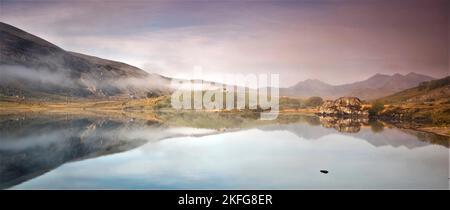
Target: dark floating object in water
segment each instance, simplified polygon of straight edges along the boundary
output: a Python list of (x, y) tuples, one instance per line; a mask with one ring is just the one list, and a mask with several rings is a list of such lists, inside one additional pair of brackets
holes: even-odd
[(329, 172), (326, 170), (320, 170), (321, 173), (327, 174)]

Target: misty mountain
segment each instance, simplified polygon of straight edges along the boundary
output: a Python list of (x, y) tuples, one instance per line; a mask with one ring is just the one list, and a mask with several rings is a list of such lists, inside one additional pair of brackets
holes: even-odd
[[(45, 40), (10, 25), (0, 22), (0, 96), (31, 97), (48, 99), (68, 96), (73, 97), (90, 97), (94, 98), (111, 97), (145, 97), (149, 92), (153, 95), (165, 94), (169, 92), (170, 79), (156, 74), (150, 74), (136, 67), (123, 63), (82, 54), (65, 50)], [(303, 97), (320, 96), (324, 98), (333, 99), (343, 96), (355, 96), (364, 99), (374, 99), (389, 95), (418, 85), (422, 82), (435, 79), (431, 77), (414, 73), (403, 75), (399, 74), (389, 75), (377, 74), (366, 80), (344, 85), (331, 85), (318, 80), (307, 80), (300, 82), (294, 86), (280, 89), (280, 95), (285, 96)]]
[(145, 97), (147, 93), (161, 94), (167, 91), (167, 86), (170, 81), (169, 79), (156, 74), (150, 74), (136, 67), (123, 63), (67, 51), (45, 40), (10, 25), (0, 22), (0, 95), (21, 97), (52, 98), (58, 98), (58, 96), (83, 97)]
[(414, 72), (405, 75), (397, 74), (392, 75), (378, 74), (371, 77), (366, 80), (342, 85), (331, 85), (318, 80), (313, 80), (309, 79), (298, 83), (292, 87), (280, 89), (280, 95), (284, 96), (305, 97), (318, 96), (329, 99), (334, 99), (343, 96), (355, 96), (367, 100), (374, 99), (385, 96), (410, 88), (414, 87), (425, 81), (433, 80), (434, 78), (428, 76), (415, 73)]

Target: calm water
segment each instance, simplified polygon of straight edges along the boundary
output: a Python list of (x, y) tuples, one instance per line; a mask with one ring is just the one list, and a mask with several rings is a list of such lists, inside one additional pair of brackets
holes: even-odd
[[(269, 123), (250, 122), (239, 119), (239, 123), (233, 122), (236, 127), (219, 128), (212, 126), (198, 126), (199, 123), (190, 126), (181, 120), (171, 120), (182, 123), (176, 124), (169, 124), (131, 119), (118, 119), (65, 116), (11, 116), (0, 119), (0, 188), (13, 189), (184, 189), (357, 189), (375, 188), (388, 189), (406, 188), (449, 189), (449, 159), (448, 138), (429, 134), (389, 127), (380, 123), (340, 122), (310, 118), (298, 118)], [(328, 174), (319, 173), (323, 169), (329, 170)], [(196, 123), (200, 120), (189, 120)]]

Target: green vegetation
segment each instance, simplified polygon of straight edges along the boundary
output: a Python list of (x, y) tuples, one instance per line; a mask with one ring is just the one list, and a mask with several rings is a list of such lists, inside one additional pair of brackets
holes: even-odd
[[(319, 106), (323, 103), (323, 99), (319, 97), (311, 97), (307, 99), (296, 98), (288, 97), (280, 97), (279, 102), (280, 110), (293, 110), (306, 109), (315, 108)], [(167, 109), (171, 109), (171, 96), (162, 96), (158, 102), (154, 107), (155, 110)], [(248, 109), (249, 97), (248, 90), (245, 95), (245, 109)], [(223, 96), (223, 107), (226, 107), (226, 94), (224, 91)], [(234, 99), (234, 107), (237, 107), (238, 98), (235, 94)], [(194, 91), (191, 94), (191, 107), (194, 103), (193, 101), (194, 99)], [(205, 92), (204, 90), (201, 94), (204, 96)], [(259, 111), (263, 111), (259, 107), (258, 108)], [(214, 95), (211, 99), (214, 100)], [(270, 100), (270, 95), (269, 98)]]
[(423, 82), (418, 86), (418, 90), (420, 91), (429, 90), (427, 91), (432, 90), (438, 88), (443, 87), (450, 84), (450, 76), (449, 76), (442, 79), (435, 80), (424, 82)]
[(384, 108), (384, 104), (379, 101), (376, 101), (372, 103), (371, 108), (367, 111), (369, 112), (369, 116), (375, 116), (379, 114)]
[(316, 107), (322, 105), (323, 101), (324, 100), (320, 97), (315, 96), (308, 98), (305, 102), (305, 106), (308, 107)]
[(288, 109), (292, 109), (297, 110), (301, 108), (302, 108), (302, 100), (297, 98), (281, 97), (279, 101), (280, 105), (280, 109), (284, 110)]
[(384, 129), (384, 124), (381, 122), (377, 120), (373, 120), (369, 121), (369, 126), (370, 124), (371, 129), (374, 133), (378, 133), (383, 131)]
[(322, 104), (323, 103), (323, 99), (320, 97), (318, 97), (314, 96), (316, 97), (311, 97), (307, 99), (296, 98), (286, 97), (281, 97), (279, 102), (281, 110), (294, 109), (296, 110), (301, 109), (316, 108)]

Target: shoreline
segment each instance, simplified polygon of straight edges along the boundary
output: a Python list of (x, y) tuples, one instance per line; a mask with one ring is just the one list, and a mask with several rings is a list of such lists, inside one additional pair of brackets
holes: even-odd
[(437, 126), (407, 126), (400, 124), (392, 123), (392, 125), (398, 128), (405, 129), (415, 130), (416, 131), (430, 133), (442, 136), (449, 137), (449, 141), (450, 139), (450, 127), (446, 126), (439, 127)]
[[(156, 108), (157, 104), (164, 98), (159, 97), (157, 98), (126, 100), (97, 101), (93, 100), (85, 101), (59, 102), (44, 102), (22, 101), (0, 101), (0, 115), (8, 115), (26, 113), (65, 113), (78, 114), (82, 115), (95, 113), (116, 116), (121, 115), (136, 118), (159, 121), (156, 113), (165, 110)], [(442, 126), (419, 124), (419, 125), (414, 122), (406, 122), (399, 123), (394, 120), (384, 119), (376, 119), (387, 123), (399, 128), (408, 129), (417, 131), (430, 133), (442, 136), (450, 137), (450, 127), (446, 125)], [(316, 116), (320, 117), (317, 113), (317, 109), (311, 108), (305, 109), (280, 109), (279, 114), (288, 115), (295, 115)], [(215, 112), (224, 112), (219, 110), (214, 111)], [(235, 113), (233, 112), (226, 111), (226, 113)]]

